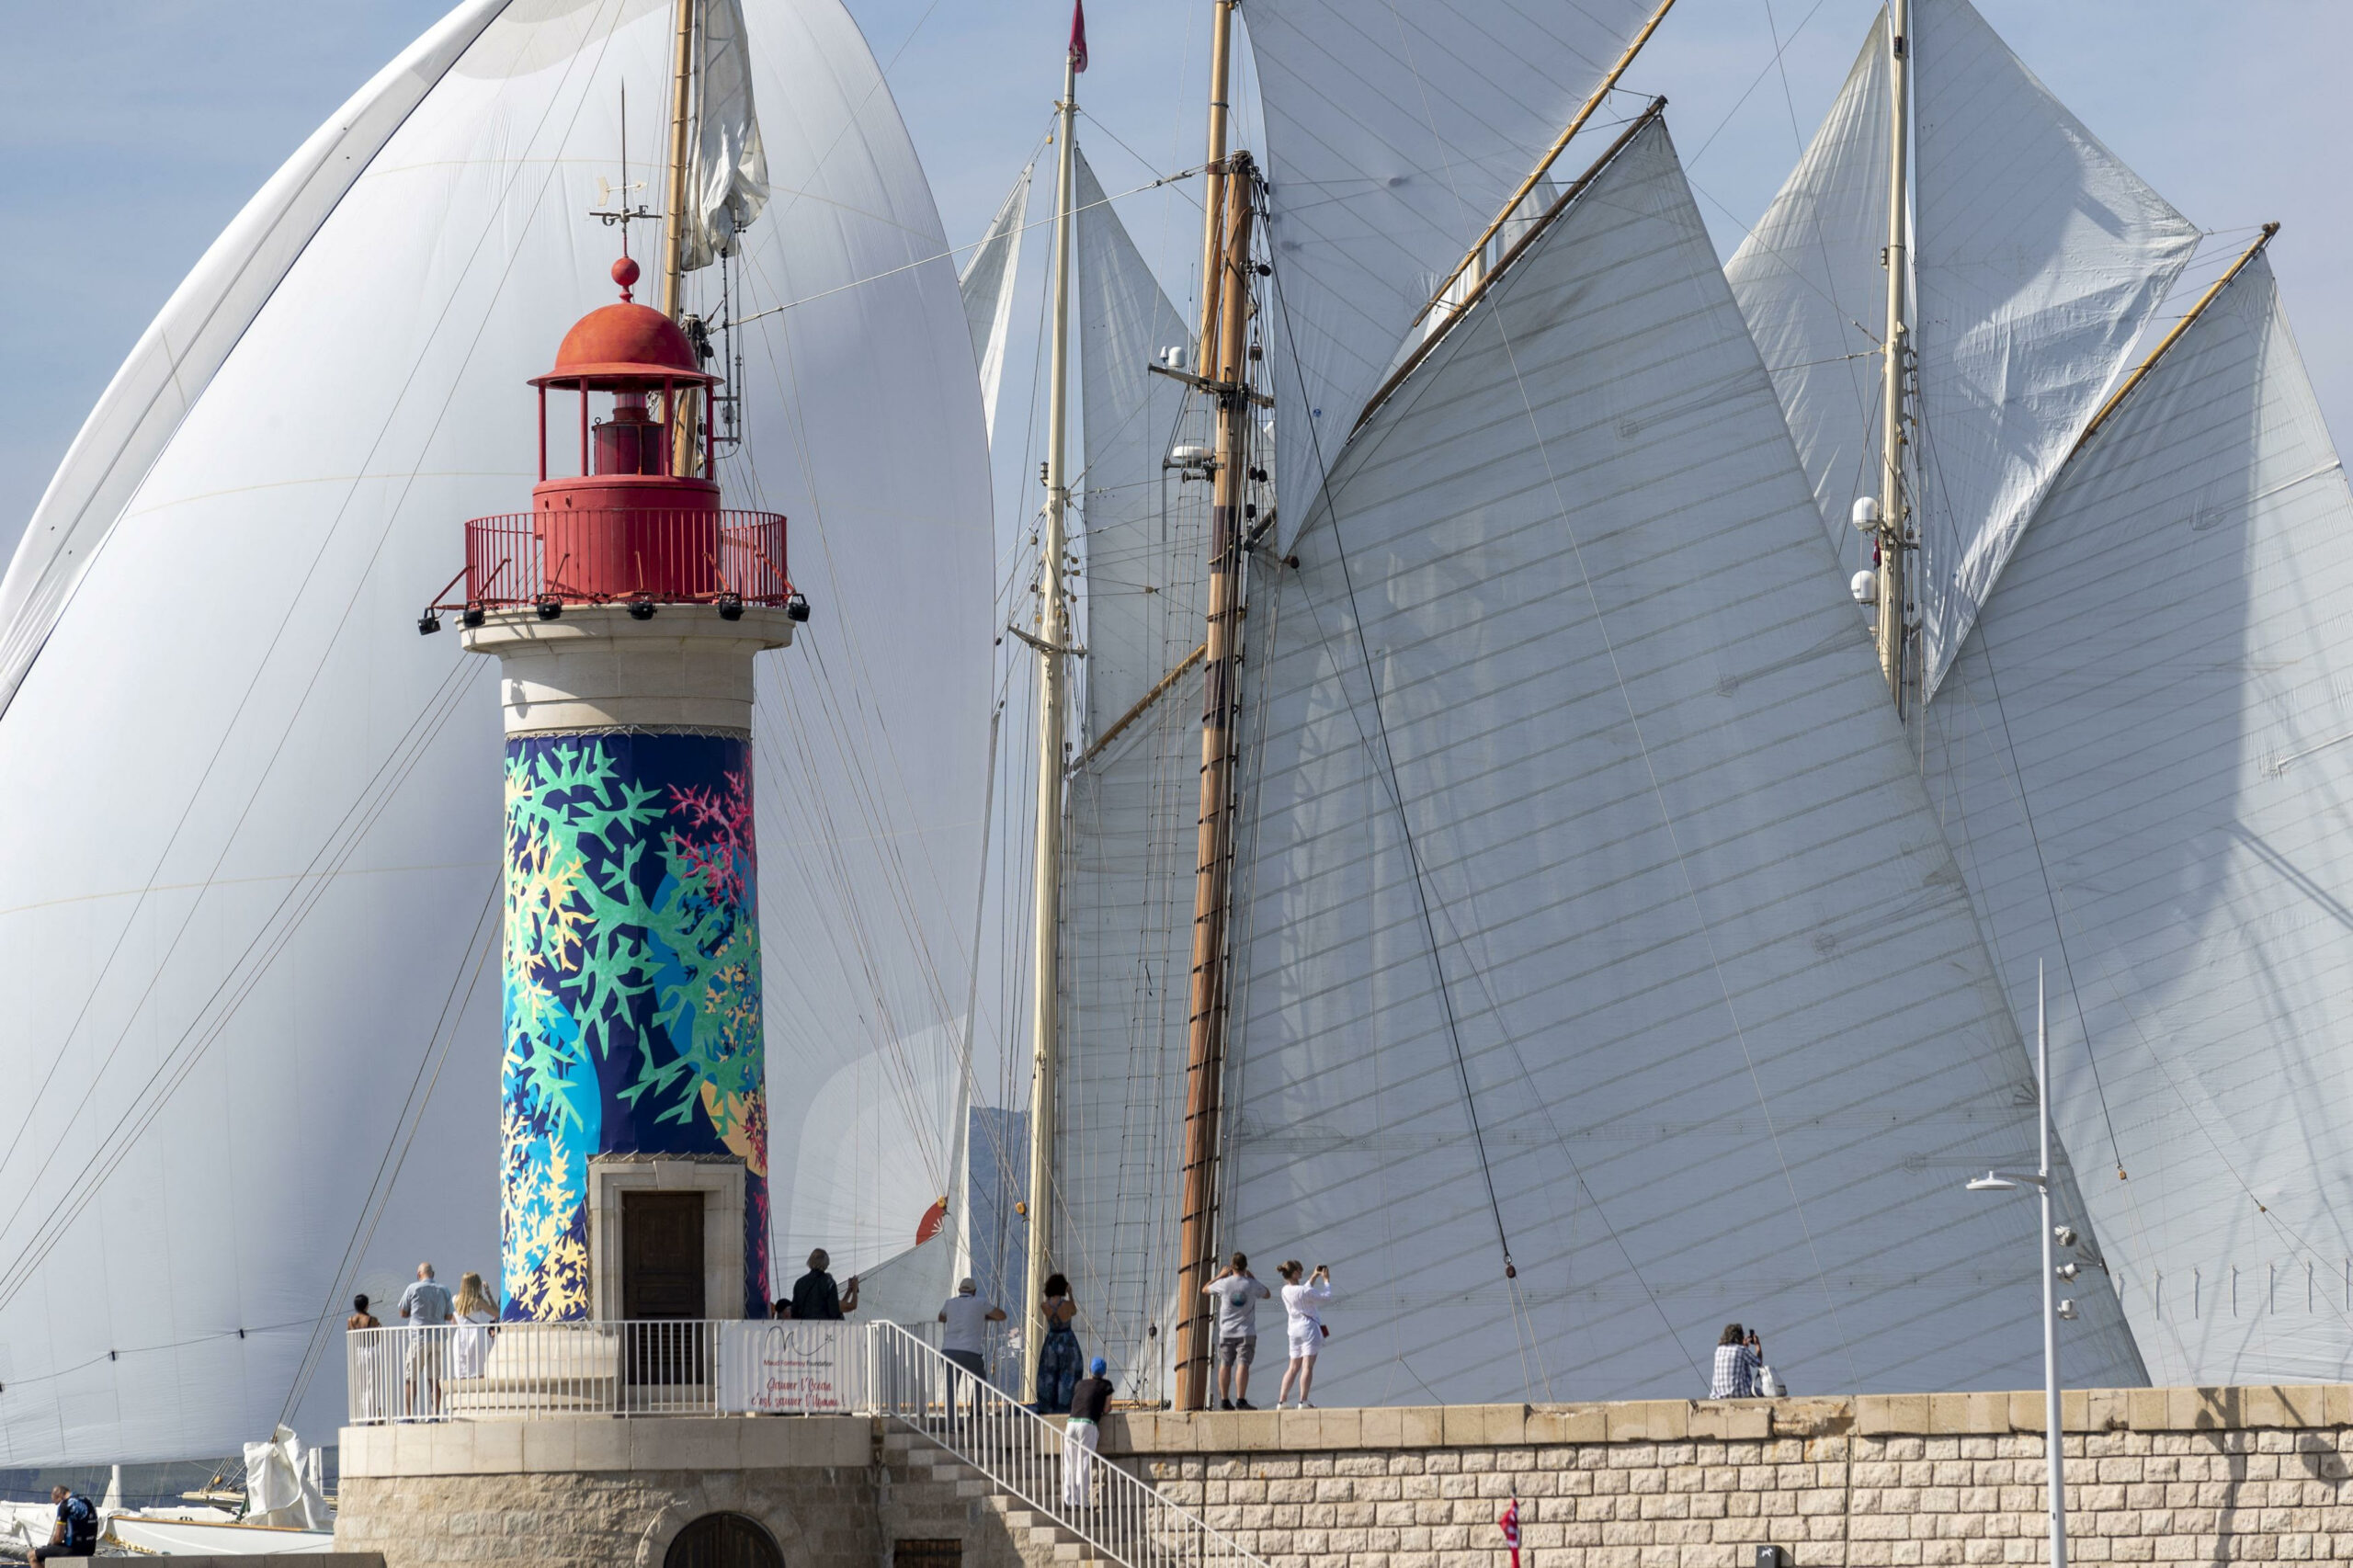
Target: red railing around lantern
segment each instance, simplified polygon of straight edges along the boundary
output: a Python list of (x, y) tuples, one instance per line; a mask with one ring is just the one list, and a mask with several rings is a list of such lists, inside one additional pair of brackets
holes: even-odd
[(506, 514), (471, 519), (467, 524), (463, 599), (436, 608), (495, 608), (544, 603), (712, 603), (733, 598), (747, 604), (781, 605), (795, 595), (787, 569), (787, 527), (783, 516), (762, 512), (633, 507), (611, 510), (572, 509)]

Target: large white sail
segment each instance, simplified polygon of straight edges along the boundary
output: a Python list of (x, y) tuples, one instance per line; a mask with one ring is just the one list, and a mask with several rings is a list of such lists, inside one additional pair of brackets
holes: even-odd
[(1201, 412), (1187, 419), (1184, 385), (1146, 369), (1164, 347), (1186, 343), (1188, 331), (1129, 236), (1082, 153), (1077, 162), (1075, 258), (1084, 435), (1082, 590), (1085, 695), (1080, 758), (1070, 778), (1062, 945), (1064, 993), (1060, 1116), (1053, 1165), (1058, 1185), (1055, 1264), (1072, 1277), (1082, 1309), (1081, 1337), (1109, 1358), (1123, 1397), (1163, 1398), (1162, 1366), (1173, 1343), (1168, 1304), (1176, 1226), (1200, 747), (1201, 676), (1192, 657), (1201, 640), (1205, 608), (1207, 483), (1163, 466), (1174, 446), (1207, 441)]
[(1017, 178), (986, 233), (967, 261), (959, 281), (981, 388), (986, 431), (993, 441), (998, 392), (1002, 382), (1009, 321), (1017, 279), (1022, 225), (1033, 169), (1026, 166)]
[(110, 381), (45, 490), (0, 584), (0, 713), (9, 701), (135, 489), (201, 392), (326, 216), (393, 133), (508, 0), (467, 0), (376, 75), (320, 127), (243, 209), (174, 292)]
[(1370, 395), (1386, 374), (1415, 316), (1614, 63), (1654, 6), (1654, 0), (1586, 0), (1573, 6), (1535, 6), (1494, 0), (1420, 0), (1409, 6), (1357, 0), (1257, 0), (1243, 9), (1259, 84), (1266, 134), (1272, 317), (1264, 330), (1283, 437), (1277, 453), (1276, 489), (1284, 501), (1279, 543), (1292, 537)]
[(1933, 694), (2045, 490), (2196, 246), (2198, 229), (2116, 157), (2037, 80), (1966, 0), (1919, 0), (1913, 10), (1917, 176), (1914, 206), (1918, 406), (1916, 506), (1924, 566), (1919, 582), (1923, 690)]
[(1826, 119), (1768, 210), (1726, 264), (1726, 273), (1773, 380), (1835, 550), (1847, 567), (1870, 566), (1870, 540), (1850, 525), (1853, 500), (1879, 494), (1881, 343), (1885, 316), (1885, 273), (1879, 258), (1886, 242), (1891, 101), (1888, 17), (1882, 9)]
[[(0, 984), (16, 1002), (0, 1063), (11, 1089), (0, 1181), (0, 1457), (12, 1465), (216, 1456), (274, 1426), (313, 1347), (329, 1356), (289, 1424), (330, 1430), (341, 1417), (340, 1325), (353, 1283), (382, 1299), (420, 1259), (496, 1274), (500, 730), (493, 673), (413, 620), (461, 560), (463, 519), (522, 506), (537, 446), (530, 390), (571, 322), (608, 296), (616, 235), (585, 217), (619, 154), (619, 85), (666, 79), (670, 6), (633, 0), (614, 7), (514, 6), (439, 62), (399, 126), (348, 170), (290, 256), (242, 225), (203, 265), (227, 277), (249, 260), (278, 274), (233, 344), (178, 389), (190, 407), (131, 496), (95, 480), (107, 535), (0, 722)], [(782, 194), (742, 240), (744, 308), (808, 301), (745, 329), (753, 419), (744, 452), (721, 463), (732, 500), (790, 514), (792, 569), (817, 611), (791, 651), (762, 661), (756, 776), (776, 1252), (783, 1267), (821, 1244), (847, 1268), (906, 1247), (922, 1208), (867, 1217), (868, 1237), (794, 1229), (803, 1147), (848, 1134), (811, 1119), (805, 1092), (860, 1059), (898, 1113), (821, 1163), (839, 1170), (897, 1159), (924, 1203), (944, 1188), (952, 1127), (931, 1124), (960, 1040), (986, 736), (987, 478), (967, 335), (932, 197), (879, 71), (851, 20), (833, 0), (749, 0), (757, 97), (795, 109), (766, 129)], [(631, 146), (656, 145), (661, 104), (633, 93)], [(38, 578), (47, 541), (32, 537), (17, 564)]]
[(2149, 1370), (2162, 1383), (2334, 1382), (2353, 1375), (2353, 1202), (2343, 1150), (2353, 1114), (2353, 1080), (2342, 1044), (2353, 1032), (2353, 699), (2341, 673), (2353, 663), (2353, 500), (2262, 258), (2256, 258), (2186, 332), (2063, 473), (2021, 540), (1929, 716), (1927, 762), (1937, 805), (2018, 1005), (2037, 956), (2051, 961), (2052, 1038), (2066, 1137)]
[[(1253, 590), (1244, 718), (1250, 807), (1240, 842), (1232, 1127), (1222, 1238), (1261, 1257), (1330, 1263), (1339, 1293), (1316, 1390), (1334, 1403), (1698, 1393), (1725, 1320), (1762, 1326), (1773, 1362), (1799, 1390), (2021, 1387), (2040, 1363), (2033, 1206), (1964, 1192), (1969, 1173), (2032, 1157), (2031, 1068), (1829, 554), (1779, 410), (1661, 124), (1644, 130), (1400, 389), (1343, 457), (1296, 541), (1297, 569), (1269, 567)], [(2069, 1346), (2071, 1381), (2136, 1383), (2142, 1376), (2114, 1299), (2089, 1290)]]
[[(1966, 0), (1914, 0), (1910, 48), (1915, 87), (1911, 339), (1917, 375), (1910, 483), (1922, 551), (1916, 578), (1924, 689), (1933, 694), (2037, 503), (2195, 247), (2197, 229), (2111, 153), (2013, 54)], [(1857, 563), (1847, 510), (1855, 495), (1880, 494), (1877, 461), (1888, 168), (1886, 19), (1882, 13), (1827, 120), (1728, 271), (1775, 380), (1827, 526), (1849, 566)]]

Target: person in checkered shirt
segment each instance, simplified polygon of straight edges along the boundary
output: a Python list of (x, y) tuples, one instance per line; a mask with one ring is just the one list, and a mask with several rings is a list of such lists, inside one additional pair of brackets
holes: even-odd
[(1753, 1331), (1745, 1333), (1741, 1324), (1727, 1324), (1716, 1347), (1709, 1398), (1759, 1398), (1762, 1360), (1761, 1341)]

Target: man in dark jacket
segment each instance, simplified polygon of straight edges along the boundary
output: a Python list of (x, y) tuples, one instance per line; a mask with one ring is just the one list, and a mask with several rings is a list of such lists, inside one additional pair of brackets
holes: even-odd
[(779, 1315), (798, 1321), (840, 1321), (857, 1310), (859, 1280), (854, 1274), (840, 1289), (827, 1270), (830, 1256), (821, 1248), (808, 1256), (808, 1272), (796, 1280)]

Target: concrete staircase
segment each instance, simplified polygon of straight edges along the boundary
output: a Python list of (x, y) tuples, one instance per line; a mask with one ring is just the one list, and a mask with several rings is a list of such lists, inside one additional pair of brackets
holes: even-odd
[(981, 1471), (915, 1432), (897, 1428), (884, 1433), (882, 1460), (890, 1483), (885, 1514), (896, 1537), (957, 1538), (965, 1543), (965, 1568), (1116, 1568), (1115, 1561), (1051, 1517), (999, 1490)]

